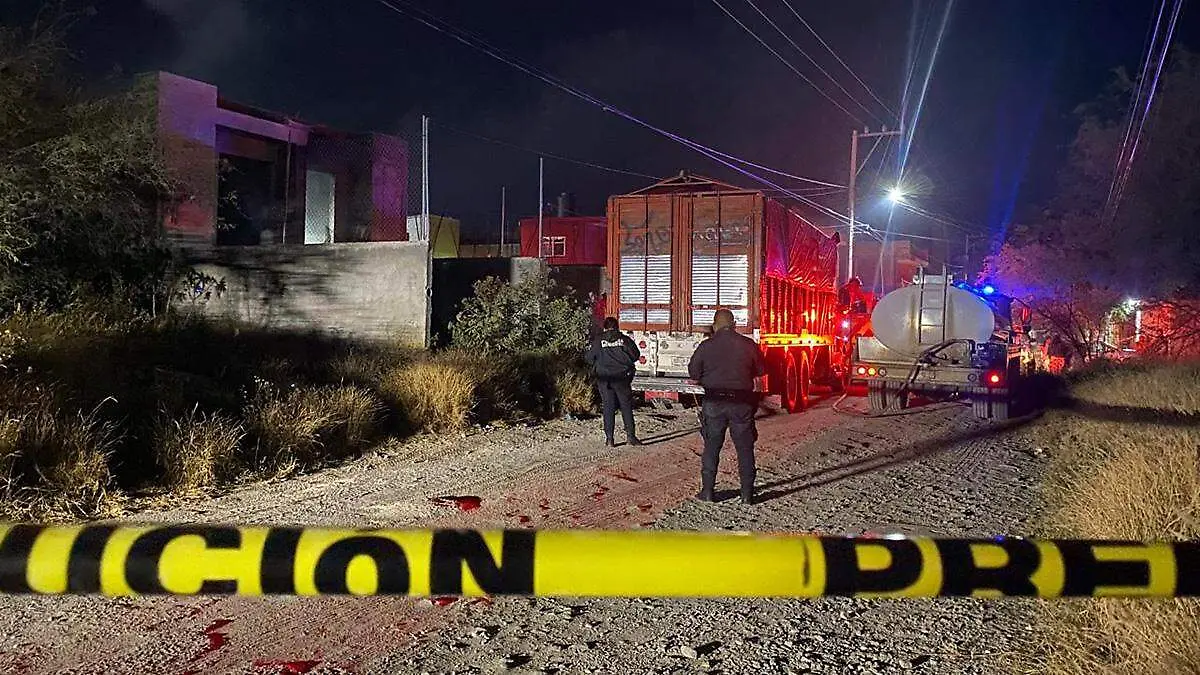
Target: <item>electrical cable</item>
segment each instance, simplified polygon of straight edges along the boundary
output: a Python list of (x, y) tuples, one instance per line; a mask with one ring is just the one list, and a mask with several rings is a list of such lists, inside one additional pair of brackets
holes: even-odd
[[(780, 174), (800, 181), (832, 187), (845, 187), (840, 185), (784, 173), (714, 149), (654, 125), (558, 79), (520, 60), (508, 55), (467, 31), (458, 28), (417, 7), (407, 0), (375, 0), (380, 4), (396, 13), (404, 15), (465, 45), (477, 50), (526, 74), (600, 108), (604, 111), (627, 120), (703, 154), (711, 159), (761, 183), (788, 192), (784, 188), (769, 180), (730, 163), (731, 161)], [(802, 201), (807, 201), (797, 195), (790, 195)]]
[(832, 75), (818, 63), (773, 20), (752, 0), (745, 1), (797, 51), (814, 67), (825, 76), (849, 99), (869, 115), (886, 124), (888, 120), (875, 114), (870, 108), (863, 104)]
[(551, 153), (544, 152), (497, 139), (491, 138), (456, 128), (431, 119), (431, 124), (454, 133), (543, 157), (614, 173), (644, 178), (657, 181), (663, 179), (663, 177), (610, 167), (582, 160), (575, 159)]
[(861, 125), (866, 126), (865, 122), (830, 96), (810, 79), (802, 73), (789, 61), (759, 36), (748, 26), (729, 10), (718, 0), (711, 1), (779, 60), (795, 73), (800, 79), (811, 86), (826, 99)]
[(781, 0), (783, 3), (801, 23), (836, 60), (845, 68), (864, 90), (890, 114), (894, 117), (898, 117), (894, 111), (878, 96), (869, 87), (813, 28), (798, 12), (791, 4), (788, 0)]

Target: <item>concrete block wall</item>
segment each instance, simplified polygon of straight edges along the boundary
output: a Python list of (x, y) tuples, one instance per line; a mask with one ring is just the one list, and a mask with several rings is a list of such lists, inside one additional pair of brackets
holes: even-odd
[(225, 280), (226, 292), (203, 305), (202, 310), (208, 316), (233, 319), (266, 328), (288, 330), (315, 330), (348, 338), (372, 341), (396, 341), (416, 347), (426, 346), (429, 332), (431, 275), (427, 242), (382, 242), (317, 245), (188, 248), (184, 254), (200, 271)]

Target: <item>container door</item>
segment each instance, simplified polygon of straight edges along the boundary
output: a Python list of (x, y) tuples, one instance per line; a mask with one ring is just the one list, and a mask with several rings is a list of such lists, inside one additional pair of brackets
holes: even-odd
[(671, 201), (669, 196), (653, 196), (642, 198), (623, 198), (617, 201), (619, 249), (618, 271), (619, 287), (619, 320), (625, 329), (667, 330), (671, 321), (672, 223)]
[(754, 201), (754, 195), (701, 195), (693, 199), (691, 267), (691, 322), (693, 331), (699, 331), (711, 326), (716, 309), (725, 308), (733, 311), (740, 330), (747, 328), (749, 317), (749, 282), (752, 224)]

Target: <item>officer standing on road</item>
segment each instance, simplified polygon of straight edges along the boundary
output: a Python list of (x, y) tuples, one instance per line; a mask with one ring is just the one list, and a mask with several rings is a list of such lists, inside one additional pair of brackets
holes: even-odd
[(699, 345), (689, 363), (689, 375), (705, 389), (702, 407), (701, 434), (704, 441), (702, 460), (702, 487), (696, 498), (702, 501), (713, 501), (719, 454), (724, 442), (727, 427), (737, 453), (742, 503), (753, 504), (756, 473), (754, 450), (757, 433), (754, 417), (758, 406), (759, 396), (754, 390), (754, 379), (766, 374), (766, 366), (758, 346), (754, 341), (736, 332), (734, 314), (726, 308), (715, 312), (712, 336)]
[(635, 365), (640, 357), (640, 351), (632, 339), (618, 330), (618, 322), (614, 317), (604, 318), (603, 331), (594, 338), (584, 359), (592, 366), (603, 405), (603, 421), (607, 447), (615, 446), (614, 437), (616, 407), (620, 407), (628, 444), (635, 446), (641, 444), (635, 433), (632, 405), (631, 383), (635, 373)]

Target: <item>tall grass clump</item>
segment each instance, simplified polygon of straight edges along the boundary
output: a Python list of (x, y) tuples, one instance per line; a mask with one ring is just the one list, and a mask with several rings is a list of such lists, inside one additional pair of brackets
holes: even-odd
[(459, 359), (444, 357), (419, 360), (393, 369), (385, 375), (381, 383), (381, 392), (399, 411), (410, 428), (420, 431), (455, 431), (468, 427), (475, 404), (475, 392), (483, 378), (481, 372)]
[[(1077, 377), (1070, 388), (1075, 407), (1050, 414), (1038, 430), (1054, 451), (1054, 460), (1046, 481), (1047, 512), (1045, 526), (1048, 536), (1136, 540), (1200, 539), (1200, 363), (1146, 363), (1098, 369)], [(1147, 601), (1103, 599), (1043, 605), (1037, 653), (1022, 669), (1061, 675), (1078, 675), (1200, 672), (1200, 601), (1193, 599)]]
[(282, 389), (259, 379), (246, 405), (244, 416), (250, 441), (250, 465), (257, 470), (275, 475), (287, 475), (301, 469), (317, 466), (333, 458), (344, 458), (362, 450), (380, 431), (382, 407), (378, 398), (368, 390), (346, 386)]
[(96, 410), (89, 412), (62, 407), (50, 391), (23, 380), (5, 380), (0, 388), (0, 514), (7, 519), (93, 517), (107, 513), (112, 505), (111, 477), (109, 458), (120, 439), (120, 433), (114, 424), (105, 421)]
[(159, 423), (156, 442), (156, 459), (163, 472), (166, 487), (179, 490), (192, 490), (211, 486), (235, 476), (239, 466), (239, 450), (246, 433), (238, 421), (219, 413), (205, 413), (196, 407), (181, 417), (163, 416)]

